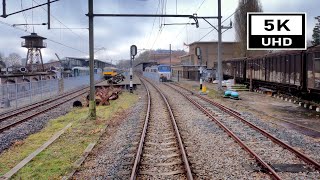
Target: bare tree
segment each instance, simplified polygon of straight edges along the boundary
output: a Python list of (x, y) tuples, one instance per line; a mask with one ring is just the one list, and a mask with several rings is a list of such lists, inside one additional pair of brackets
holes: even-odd
[(238, 47), (239, 49), (239, 55), (243, 56), (247, 56), (248, 55), (247, 44), (247, 12), (262, 12), (262, 6), (260, 2), (260, 0), (239, 0), (239, 2), (235, 15), (235, 23), (236, 39), (239, 43)]
[(19, 54), (15, 53), (10, 53), (8, 57), (4, 58), (4, 61), (7, 67), (13, 66), (17, 66), (21, 65), (21, 56)]
[(4, 61), (4, 56), (0, 51), (0, 68), (2, 68), (6, 67), (6, 65)]
[(125, 69), (130, 67), (130, 60), (119, 60), (117, 64), (117, 67), (121, 69)]

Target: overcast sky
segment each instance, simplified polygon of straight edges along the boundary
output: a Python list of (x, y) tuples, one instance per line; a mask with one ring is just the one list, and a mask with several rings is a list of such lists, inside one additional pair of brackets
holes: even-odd
[[(10, 53), (14, 52), (19, 53), (22, 57), (26, 57), (26, 49), (21, 47), (21, 36), (27, 35), (34, 30), (39, 35), (48, 38), (47, 42), (47, 48), (42, 51), (45, 63), (51, 59), (56, 59), (54, 53), (56, 53), (61, 57), (71, 56), (72, 57), (88, 57), (88, 29), (72, 29), (75, 28), (88, 28), (88, 19), (85, 15), (88, 11), (88, 4), (87, 0), (61, 0), (51, 4), (51, 27), (56, 29), (48, 30), (46, 26), (17, 26), (13, 29), (12, 25), (26, 23), (32, 24), (47, 23), (46, 8), (39, 8), (4, 18), (0, 18), (0, 52), (6, 56)], [(204, 21), (199, 19), (200, 27), (180, 25), (170, 26), (161, 26), (161, 24), (195, 22), (186, 18), (149, 18), (95, 17), (94, 26), (96, 52), (95, 57), (108, 62), (112, 59), (114, 64), (118, 59), (129, 59), (129, 45), (136, 44), (139, 49), (168, 49), (170, 44), (172, 44), (172, 49), (183, 49), (188, 50), (184, 43), (188, 44), (199, 40), (213, 29)], [(185, 14), (189, 15), (195, 13), (199, 16), (217, 16), (217, 0), (168, 0), (163, 6), (161, 2), (167, 0), (94, 0), (94, 13), (125, 13), (148, 14), (158, 14), (162, 13), (171, 14)], [(307, 36), (310, 40), (312, 35), (312, 30), (316, 22), (314, 17), (320, 15), (319, 9), (320, 5), (320, 0), (261, 0), (264, 12), (307, 12)], [(35, 5), (47, 2), (47, 0), (7, 0), (7, 14)], [(234, 12), (238, 4), (238, 0), (222, 0), (222, 15), (224, 20)], [(234, 41), (235, 37), (234, 28), (223, 33), (223, 41)], [(208, 41), (217, 40), (217, 32), (214, 30), (201, 40)], [(223, 25), (227, 26), (233, 18), (231, 15), (231, 18), (226, 20)], [(216, 26), (217, 20), (211, 18), (210, 22)], [(2, 13), (2, 3), (0, 6)]]

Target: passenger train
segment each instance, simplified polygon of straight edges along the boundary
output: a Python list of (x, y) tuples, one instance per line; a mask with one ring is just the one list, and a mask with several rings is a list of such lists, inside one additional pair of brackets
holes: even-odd
[(170, 65), (166, 65), (162, 64), (164, 65), (159, 65), (147, 67), (146, 66), (144, 74), (150, 78), (156, 78), (160, 81), (163, 82), (170, 81), (171, 79), (171, 70)]

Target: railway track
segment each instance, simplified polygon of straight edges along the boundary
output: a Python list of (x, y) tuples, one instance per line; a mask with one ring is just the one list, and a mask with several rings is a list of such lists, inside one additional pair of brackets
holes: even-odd
[[(63, 93), (56, 97), (45, 99), (41, 101), (25, 106), (22, 107), (16, 110), (13, 110), (5, 112), (0, 114), (0, 133), (1, 133), (17, 125), (29, 120), (30, 119), (34, 117), (50, 110), (73, 99), (82, 95), (83, 95), (88, 92), (89, 88), (89, 86), (82, 86), (74, 90)], [(99, 81), (95, 83), (98, 83), (102, 81)]]
[[(1, 122), (7, 119), (11, 118), (20, 114), (26, 112), (44, 105), (48, 103), (50, 103), (62, 98), (66, 97), (83, 89), (84, 89), (83, 87), (69, 92), (64, 93), (58, 96), (53, 98), (49, 98), (32, 104), (25, 106), (16, 110), (13, 110), (5, 112), (0, 114), (0, 122)], [(87, 89), (89, 88), (84, 88)]]
[(50, 110), (75, 98), (85, 94), (89, 91), (87, 87), (86, 89), (78, 90), (67, 93), (55, 98), (50, 100), (46, 100), (33, 105), (14, 112), (9, 113), (5, 116), (1, 117), (0, 122), (0, 133), (1, 133), (17, 125), (29, 120), (30, 119), (36, 116), (46, 112)]
[[(191, 91), (180, 86), (174, 85), (166, 85), (173, 89), (186, 98), (218, 125), (257, 161), (257, 163), (261, 166), (262, 170), (267, 172), (275, 179), (291, 179), (301, 177), (308, 179), (311, 177), (315, 177), (319, 178), (320, 174), (319, 175), (320, 166), (317, 162), (296, 150), (292, 147), (285, 143), (241, 117), (240, 114), (222, 105), (197, 94), (195, 94)], [(298, 168), (298, 171), (305, 171), (301, 173), (288, 172), (288, 170), (281, 170), (281, 167), (292, 166)]]
[(191, 171), (186, 154), (175, 118), (167, 99), (158, 87), (143, 79), (142, 81), (147, 91), (148, 97), (148, 105), (147, 112), (139, 144), (131, 174), (131, 179), (148, 179), (152, 178), (161, 179), (193, 179)]

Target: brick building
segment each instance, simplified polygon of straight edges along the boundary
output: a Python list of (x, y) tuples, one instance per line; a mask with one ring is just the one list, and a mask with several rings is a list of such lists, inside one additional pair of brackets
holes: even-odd
[[(216, 63), (217, 65), (218, 42), (214, 41), (208, 41), (206, 42), (194, 42), (190, 44), (189, 45), (189, 52), (187, 55), (183, 56), (180, 57), (182, 66), (183, 65), (200, 65), (200, 63), (195, 53), (196, 46), (201, 48), (202, 56), (202, 63), (201, 65), (205, 66), (209, 69), (215, 69)], [(225, 60), (239, 57), (238, 44), (237, 42), (222, 42), (222, 49), (221, 56), (222, 60)], [(250, 51), (248, 56), (253, 56), (262, 55), (266, 53), (265, 51)]]

